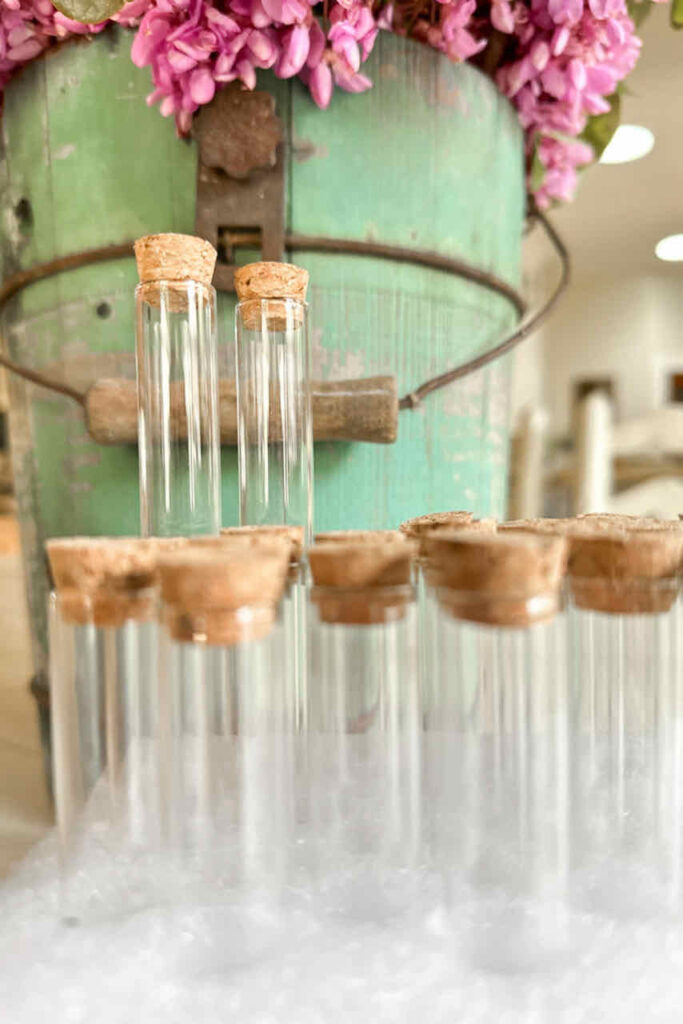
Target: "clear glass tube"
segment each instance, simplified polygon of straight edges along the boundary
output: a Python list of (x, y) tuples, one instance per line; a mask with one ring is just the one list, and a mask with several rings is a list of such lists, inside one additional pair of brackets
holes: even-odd
[(570, 612), (572, 725), (572, 836), (574, 876), (573, 895), (578, 905), (619, 917), (645, 917), (676, 912), (681, 908), (683, 816), (683, 693), (680, 626), (679, 583), (677, 579), (618, 581), (594, 579), (572, 581), (573, 600)]
[(97, 595), (51, 594), (49, 611), (51, 708), (54, 789), (63, 872), (62, 913), (77, 920), (113, 915), (146, 905), (154, 891), (150, 858), (159, 848), (160, 830), (159, 780), (157, 773), (158, 727), (156, 677), (157, 655), (156, 590), (107, 594), (105, 605)]
[(293, 299), (253, 299), (240, 302), (236, 310), (236, 384), (237, 390), (240, 505), (240, 522), (244, 525), (297, 525), (304, 527), (306, 544), (310, 543), (313, 514), (313, 472), (308, 311), (305, 302)]
[(220, 471), (220, 441), (216, 341), (216, 301), (214, 288), (191, 280), (183, 281), (155, 281), (139, 285), (136, 290), (138, 411), (141, 532), (143, 536), (168, 536), (218, 533), (221, 523)]
[(409, 585), (356, 590), (314, 587), (311, 598), (311, 659), (308, 707), (308, 766), (313, 883), (340, 900), (347, 915), (383, 914), (391, 891), (406, 900), (410, 898), (405, 875), (396, 889), (397, 872), (417, 862), (419, 833), (419, 746), (416, 614), (413, 588)]
[[(292, 845), (294, 822), (297, 713), (296, 701), (284, 663), (283, 626), (273, 609), (243, 607), (178, 614), (172, 603), (162, 607), (160, 682), (165, 844), (176, 879), (173, 889), (175, 900), (206, 885), (214, 891), (236, 891), (243, 886), (277, 892), (284, 881)], [(222, 631), (221, 620), (230, 622), (230, 635)], [(235, 637), (235, 628), (244, 633), (244, 639)]]
[[(559, 602), (556, 594), (510, 602), (496, 597), (495, 616), (487, 595), (430, 590), (426, 605), (434, 620), (430, 661), (432, 680), (423, 714), (425, 831), (428, 847), (425, 855), (444, 879), (446, 900), (457, 914), (457, 906), (468, 905), (473, 919), (471, 957), (476, 966), (497, 970), (534, 969), (568, 952), (568, 791), (565, 626), (562, 615), (552, 618)], [(526, 626), (495, 625), (491, 623), (519, 620), (524, 609), (528, 614)]]

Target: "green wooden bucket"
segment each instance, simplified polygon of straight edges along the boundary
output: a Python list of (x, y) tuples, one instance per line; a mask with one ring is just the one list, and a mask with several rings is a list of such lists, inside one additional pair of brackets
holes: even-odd
[[(379, 242), (462, 257), (516, 286), (519, 282), (524, 193), (522, 137), (515, 114), (490, 80), (468, 65), (457, 66), (430, 49), (383, 32), (367, 67), (375, 87), (363, 95), (336, 94), (328, 111), (318, 111), (301, 83), (263, 75), (259, 86), (272, 92), (288, 134), (284, 151), (288, 232)], [(5, 276), (77, 251), (121, 243), (151, 231), (194, 231), (197, 160), (195, 143), (177, 140), (173, 124), (145, 105), (150, 79), (129, 61), (130, 34), (114, 28), (90, 41), (71, 43), (29, 66), (6, 90), (3, 120), (3, 272)], [(481, 515), (503, 513), (506, 487), (508, 365), (504, 360), (429, 397), (418, 409), (400, 413), (398, 441), (392, 445), (324, 443), (315, 450), (315, 528), (388, 527), (423, 511), (465, 506)], [(469, 281), (429, 269), (379, 259), (298, 251), (294, 259), (310, 270), (315, 376), (331, 379), (394, 373), (401, 393), (490, 346), (516, 319), (509, 300)], [(90, 440), (79, 405), (14, 378), (11, 382), (10, 432), (38, 669), (45, 665), (47, 579), (42, 543), (53, 535), (138, 533), (137, 454), (134, 447), (101, 447)], [(137, 274), (132, 258), (73, 269), (26, 287), (3, 308), (3, 333), (12, 358), (59, 375), (84, 389), (96, 378), (134, 374), (133, 292)], [(223, 512), (226, 525), (238, 521), (236, 452), (223, 449)], [(223, 362), (229, 365), (232, 334), (232, 298), (222, 295)]]

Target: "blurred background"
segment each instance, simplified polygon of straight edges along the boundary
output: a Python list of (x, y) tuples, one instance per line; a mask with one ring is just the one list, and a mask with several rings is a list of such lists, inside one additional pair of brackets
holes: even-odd
[[(668, 9), (656, 7), (642, 29), (643, 53), (622, 98), (622, 125), (602, 160), (623, 160), (595, 165), (583, 174), (576, 200), (550, 213), (570, 252), (573, 267), (570, 287), (543, 328), (523, 344), (515, 354), (512, 399), (513, 448), (509, 516), (557, 515), (602, 510), (675, 516), (683, 509), (683, 298), (681, 262), (660, 260), (654, 252), (660, 240), (683, 231), (683, 216), (679, 188), (683, 131), (683, 113), (674, 100), (683, 87), (680, 35), (670, 30)], [(526, 291), (536, 297), (548, 291), (558, 271), (552, 260), (544, 258), (538, 238), (530, 237), (525, 250)], [(683, 259), (682, 240), (661, 253)], [(634, 160), (650, 144), (652, 151)]]
[[(602, 162), (584, 173), (576, 201), (550, 213), (572, 256), (572, 283), (548, 322), (513, 354), (512, 433), (508, 518), (608, 510), (676, 517), (683, 508), (683, 293), (680, 262), (659, 259), (655, 251), (660, 240), (683, 231), (680, 174), (683, 152), (683, 107), (674, 100), (683, 93), (682, 37), (669, 28), (669, 10), (656, 8), (642, 29), (644, 52), (622, 98), (622, 127)], [(26, 607), (6, 435), (6, 382), (0, 377), (0, 876), (41, 836), (52, 821), (35, 700), (26, 684), (32, 673)], [(557, 259), (535, 233), (525, 243), (525, 291), (532, 306), (551, 290), (558, 274)], [(659, 254), (683, 258), (683, 235), (678, 250), (674, 241)]]

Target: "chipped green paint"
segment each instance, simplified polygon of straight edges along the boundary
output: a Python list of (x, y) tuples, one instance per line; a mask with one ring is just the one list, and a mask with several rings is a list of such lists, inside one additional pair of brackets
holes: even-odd
[[(364, 95), (335, 94), (328, 112), (319, 112), (299, 82), (281, 82), (264, 73), (260, 84), (273, 92), (290, 140), (286, 151), (288, 228), (297, 233), (377, 240), (464, 256), (517, 285), (524, 202), (521, 134), (512, 109), (489, 81), (468, 65), (456, 66), (427, 48), (382, 33), (368, 67), (375, 87)], [(120, 242), (155, 230), (193, 231), (196, 158), (194, 144), (177, 140), (172, 124), (143, 103), (149, 88), (148, 72), (135, 69), (129, 59), (130, 35), (115, 29), (33, 63), (6, 91), (2, 131), (5, 160), (1, 174), (3, 274), (82, 249)], [(389, 526), (427, 509), (468, 506), (480, 514), (501, 513), (505, 499), (507, 450), (507, 363), (502, 362), (429, 398), (419, 410), (401, 414), (397, 445), (316, 445), (316, 528)], [(331, 378), (395, 372), (401, 392), (483, 349), (513, 323), (508, 302), (473, 285), (429, 270), (377, 260), (298, 252), (295, 259), (311, 271), (315, 374)], [(44, 609), (47, 584), (41, 547), (45, 538), (56, 534), (138, 532), (137, 459), (134, 449), (103, 449), (89, 441), (78, 406), (16, 381), (12, 383), (11, 434), (39, 666), (44, 660)], [(4, 310), (3, 329), (12, 356), (34, 366), (50, 366), (84, 385), (99, 376), (133, 375), (133, 259), (80, 269), (29, 287)], [(238, 508), (235, 451), (223, 451), (225, 523), (236, 522)], [(231, 363), (232, 301), (223, 295), (221, 364), (227, 373)]]

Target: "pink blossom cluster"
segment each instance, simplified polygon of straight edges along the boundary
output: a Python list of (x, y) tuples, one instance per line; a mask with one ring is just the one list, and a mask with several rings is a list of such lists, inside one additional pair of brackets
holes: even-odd
[[(633, 68), (641, 45), (622, 0), (438, 0), (402, 26), (400, 16), (395, 19), (396, 31), (408, 33), (459, 61), (475, 58), (487, 46), (495, 29), (502, 46), (496, 78), (499, 87), (515, 106), (526, 134), (529, 164), (543, 169), (542, 183), (533, 182), (538, 205), (572, 198), (578, 167), (593, 160), (593, 150), (579, 139), (590, 116), (610, 109), (607, 99)], [(147, 102), (159, 104), (163, 116), (174, 116), (180, 133), (188, 133), (194, 111), (211, 100), (220, 85), (236, 80), (253, 89), (258, 69), (270, 69), (281, 78), (299, 76), (308, 86), (315, 102), (323, 109), (329, 104), (335, 85), (348, 92), (362, 92), (373, 84), (361, 69), (373, 47), (378, 30), (394, 25), (392, 4), (373, 5), (372, 0), (202, 0), (131, 0), (112, 21), (137, 29), (131, 50), (134, 64), (151, 69), (153, 88)], [(108, 24), (81, 25), (57, 13), (50, 0), (0, 0), (0, 90), (17, 68), (34, 58), (55, 41), (72, 35), (99, 32)]]
[(257, 69), (272, 69), (279, 78), (301, 77), (308, 85), (317, 105), (327, 107), (335, 84), (349, 92), (361, 92), (372, 84), (359, 70), (372, 48), (379, 26), (365, 0), (343, 0), (330, 4), (326, 33), (312, 10), (317, 0), (231, 0), (219, 7), (211, 0), (153, 0), (142, 18), (132, 49), (132, 61), (140, 67), (150, 65), (155, 88), (148, 102), (160, 102), (162, 115), (175, 115), (180, 132), (188, 132), (193, 112), (212, 99), (219, 85), (238, 80), (250, 89), (255, 87)]
[(545, 172), (543, 182), (536, 194), (538, 204), (545, 207), (553, 200), (571, 200), (576, 185), (576, 169), (594, 159), (592, 149), (577, 139), (585, 129), (589, 116), (606, 113), (611, 108), (607, 98), (614, 94), (619, 83), (631, 72), (638, 58), (641, 45), (623, 0), (533, 0), (529, 5), (512, 4), (505, 0), (494, 0), (492, 19), (499, 29), (516, 37), (515, 59), (500, 68), (497, 75), (498, 86), (515, 104), (526, 135), (529, 150), (534, 149)]
[[(95, 25), (85, 25), (69, 19), (55, 9), (51, 0), (0, 0), (0, 91), (4, 88), (13, 73), (42, 52), (52, 43), (74, 35), (86, 35), (98, 32), (106, 27), (106, 22)], [(125, 25), (135, 25), (138, 19), (150, 5), (150, 0), (131, 0), (113, 20)]]

